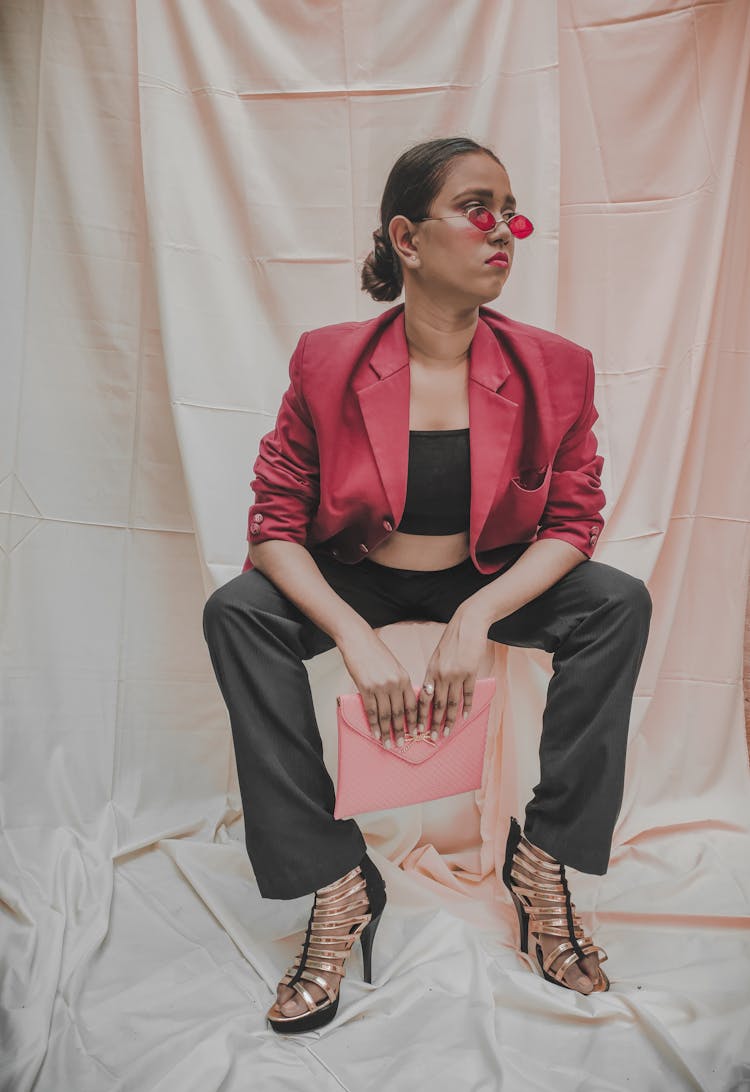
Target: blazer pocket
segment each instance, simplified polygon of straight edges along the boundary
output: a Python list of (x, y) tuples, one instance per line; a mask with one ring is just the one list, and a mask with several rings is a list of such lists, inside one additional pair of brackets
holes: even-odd
[(511, 479), (511, 483), (521, 494), (528, 493), (535, 493), (543, 488), (546, 478), (549, 464), (545, 464), (544, 466), (536, 468), (526, 468), (521, 470), (519, 476)]
[(498, 510), (498, 520), (506, 542), (516, 542), (530, 540), (536, 533), (546, 502), (549, 490), (549, 464), (544, 467), (522, 469), (517, 477), (511, 479)]

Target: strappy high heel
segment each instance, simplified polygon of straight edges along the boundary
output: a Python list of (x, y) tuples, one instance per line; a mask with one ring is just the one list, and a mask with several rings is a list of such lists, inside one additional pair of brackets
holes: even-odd
[[(516, 818), (511, 817), (502, 877), (515, 905), (519, 922), (521, 951), (528, 954), (529, 932), (535, 939), (535, 957), (545, 979), (569, 989), (576, 988), (564, 981), (565, 973), (577, 960), (595, 952), (600, 952), (600, 963), (608, 958), (606, 951), (597, 945), (585, 934), (581, 920), (571, 900), (564, 865), (527, 840)], [(540, 942), (542, 932), (565, 938), (545, 959)], [(600, 966), (598, 979), (590, 992), (603, 992), (609, 990), (610, 981)], [(565, 952), (568, 956), (550, 973), (551, 965)], [(537, 904), (533, 905), (530, 900), (533, 896)]]
[[(281, 980), (281, 984), (291, 986), (304, 1000), (309, 1011), (291, 1015), (284, 1014), (277, 1002), (266, 1012), (268, 1023), (278, 1033), (297, 1033), (318, 1029), (333, 1020), (338, 1008), (341, 982), (345, 973), (345, 963), (357, 939), (361, 942), (364, 980), (371, 984), (372, 953), (373, 941), (387, 900), (385, 882), (377, 868), (365, 853), (359, 865), (330, 885), (316, 891), (304, 941), (292, 966)], [(316, 999), (302, 983), (303, 979), (317, 984), (325, 990), (328, 999)], [(369, 907), (365, 910), (353, 908), (357, 894), (364, 891), (368, 894)], [(329, 971), (341, 976), (337, 988), (315, 971)], [(330, 931), (337, 926), (351, 926), (347, 935)]]

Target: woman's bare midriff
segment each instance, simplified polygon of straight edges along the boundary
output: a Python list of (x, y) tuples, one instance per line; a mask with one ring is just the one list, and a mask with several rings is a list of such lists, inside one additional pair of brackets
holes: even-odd
[(395, 568), (425, 571), (430, 571), (448, 568), (458, 564), (470, 556), (468, 532), (439, 536), (410, 534), (394, 531), (387, 539), (369, 552), (368, 559), (382, 565)]
[[(410, 429), (435, 430), (468, 428), (469, 424), (468, 381), (468, 361), (449, 369), (426, 368), (417, 362), (410, 360)], [(368, 560), (393, 568), (430, 571), (448, 568), (459, 564), (470, 556), (468, 531), (445, 535), (421, 535), (394, 531), (387, 539), (368, 553)]]

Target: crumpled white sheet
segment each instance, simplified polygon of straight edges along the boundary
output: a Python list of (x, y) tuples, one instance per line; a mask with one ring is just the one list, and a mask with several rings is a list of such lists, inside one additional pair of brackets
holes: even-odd
[[(39, 0), (3, 5), (0, 18), (6, 110), (1, 114), (4, 252), (4, 399), (0, 399), (3, 713), (0, 752), (0, 1092), (233, 1092), (240, 1089), (401, 1090), (545, 1092), (738, 1092), (750, 1088), (749, 905), (750, 788), (742, 719), (741, 650), (748, 575), (750, 335), (747, 301), (750, 7), (742, 0), (603, 0), (554, 3), (330, 0), (312, 5)], [(264, 1014), (301, 939), (311, 900), (260, 900), (246, 853), (229, 727), (202, 637), (201, 610), (209, 591), (241, 570), (252, 459), (284, 390), (289, 352), (302, 329), (378, 311), (357, 289), (356, 261), (366, 253), (384, 178), (394, 157), (412, 141), (459, 130), (495, 146), (537, 231), (518, 257), (499, 309), (592, 347), (608, 520), (595, 557), (645, 578), (655, 601), (651, 637), (634, 700), (625, 794), (606, 877), (568, 871), (575, 905), (608, 957), (611, 991), (587, 998), (545, 982), (518, 950), (516, 913), (497, 875), (511, 813), (520, 818), (538, 773), (537, 748), (551, 657), (488, 644), (485, 669), (499, 679), (484, 786), (478, 793), (363, 818), (361, 824), (390, 896), (373, 951), (373, 985), (362, 982), (359, 946), (350, 961), (336, 1022), (316, 1033), (285, 1039), (265, 1027)], [(334, 694), (351, 686), (337, 650), (308, 663), (327, 761), (335, 768)], [(420, 622), (381, 630), (417, 682), (441, 627)]]
[[(299, 1087), (312, 1078), (326, 1088), (369, 1089), (386, 1080), (394, 1087), (566, 1089), (675, 1088), (741, 1088), (742, 1058), (748, 1020), (746, 920), (730, 915), (737, 898), (730, 881), (744, 866), (739, 840), (707, 834), (697, 855), (686, 839), (658, 839), (649, 854), (625, 854), (603, 879), (568, 871), (572, 888), (610, 956), (605, 966), (615, 979), (609, 992), (589, 999), (542, 981), (515, 947), (515, 913), (502, 896), (479, 922), (472, 896), (450, 898), (400, 869), (376, 850), (370, 852), (387, 881), (389, 901), (373, 947), (373, 985), (362, 982), (360, 947), (351, 957), (336, 1021), (320, 1031), (286, 1040), (265, 1029), (264, 1017), (282, 970), (292, 961), (306, 923), (309, 900), (278, 901), (259, 898), (242, 845), (221, 826), (215, 842), (201, 841), (194, 827), (116, 860), (115, 868), (94, 867), (60, 835), (50, 849), (60, 862), (58, 874), (78, 875), (78, 881), (54, 885), (60, 901), (72, 906), (82, 894), (91, 912), (75, 927), (78, 943), (61, 966), (55, 960), (64, 944), (52, 912), (39, 918), (36, 983), (46, 986), (46, 1002), (28, 1005), (27, 1031), (49, 1026), (49, 1042), (40, 1077), (41, 1087), (62, 1089), (179, 1088)], [(664, 884), (662, 863), (667, 857), (680, 883)], [(713, 880), (701, 879), (701, 855), (711, 857)], [(61, 988), (50, 1010), (50, 987), (58, 974)]]

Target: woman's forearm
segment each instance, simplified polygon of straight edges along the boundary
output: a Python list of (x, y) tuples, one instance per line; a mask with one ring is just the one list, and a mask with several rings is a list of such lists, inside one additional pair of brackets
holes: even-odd
[(578, 548), (565, 541), (557, 539), (547, 539), (533, 542), (513, 565), (461, 603), (459, 612), (476, 614), (485, 628), (489, 628), (493, 622), (506, 617), (537, 597), (587, 558)]
[(254, 567), (265, 576), (310, 619), (333, 639), (339, 648), (347, 641), (347, 635), (362, 631), (363, 627), (370, 630), (369, 624), (332, 589), (325, 579), (307, 548), (299, 544), (283, 540), (269, 540), (249, 548), (249, 555)]

